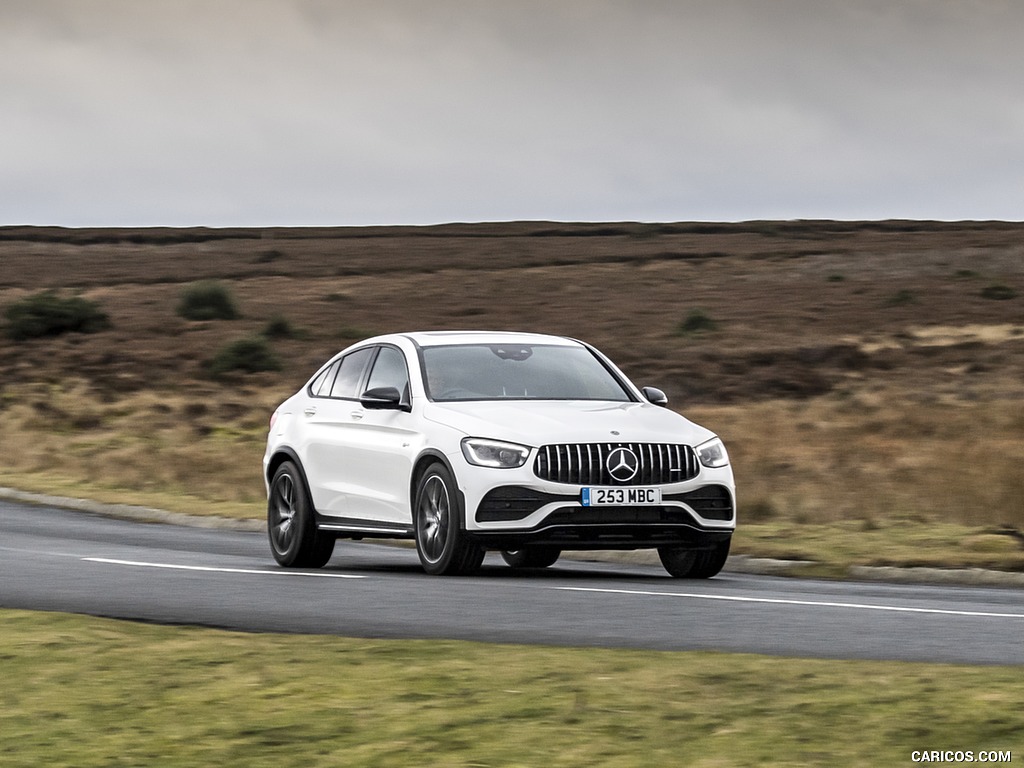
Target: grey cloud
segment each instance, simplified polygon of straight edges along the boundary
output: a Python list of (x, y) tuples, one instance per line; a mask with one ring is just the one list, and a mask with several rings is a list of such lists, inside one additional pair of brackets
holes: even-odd
[(999, 0), (916, 0), (841, 2), (810, 0), (690, 2), (323, 2), (295, 0), (224, 0), (205, 2), (41, 1), (0, 6), (0, 123), (6, 139), (0, 146), (0, 224), (347, 224), (499, 219), (733, 219), (779, 217), (1021, 218), (1024, 118), (1023, 4)]

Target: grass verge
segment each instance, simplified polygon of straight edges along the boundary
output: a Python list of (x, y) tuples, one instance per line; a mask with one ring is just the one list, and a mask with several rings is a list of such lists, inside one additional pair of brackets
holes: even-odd
[(786, 560), (814, 562), (816, 566), (801, 570), (801, 575), (840, 578), (847, 577), (850, 566), (881, 566), (943, 568), (978, 568), (1024, 573), (1024, 549), (1018, 539), (998, 528), (895, 518), (878, 523), (853, 520), (843, 520), (820, 524), (795, 523), (791, 521), (741, 525), (734, 536), (732, 553)]
[(484, 645), (451, 641), (396, 642), (311, 636), (255, 635), (204, 629), (164, 627), (58, 614), (3, 611), (0, 650), (5, 680), (0, 695), (0, 763), (6, 766), (216, 765), (248, 768), (321, 765), (370, 766), (781, 766), (909, 764), (913, 749), (1022, 750), (1024, 695), (1016, 668), (785, 659), (711, 653), (677, 653)]

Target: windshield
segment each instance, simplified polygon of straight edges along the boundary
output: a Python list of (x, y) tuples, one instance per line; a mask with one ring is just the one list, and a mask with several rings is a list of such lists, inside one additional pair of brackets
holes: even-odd
[(427, 393), (432, 400), (441, 402), (498, 399), (631, 401), (629, 393), (611, 372), (587, 348), (551, 345), (497, 344), (473, 344), (429, 347), (423, 348), (422, 356)]

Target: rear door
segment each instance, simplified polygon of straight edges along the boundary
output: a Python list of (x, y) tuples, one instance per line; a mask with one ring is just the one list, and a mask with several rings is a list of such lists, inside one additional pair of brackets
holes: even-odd
[(304, 465), (314, 506), (321, 514), (342, 517), (353, 517), (352, 498), (355, 494), (353, 474), (347, 455), (354, 438), (351, 433), (356, 420), (353, 414), (362, 410), (357, 399), (377, 347), (364, 347), (346, 355), (334, 364), (325, 379), (312, 394), (298, 418), (305, 421)]

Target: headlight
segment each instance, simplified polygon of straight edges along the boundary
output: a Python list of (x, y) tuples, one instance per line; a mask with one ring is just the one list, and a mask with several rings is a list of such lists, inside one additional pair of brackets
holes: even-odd
[(695, 451), (701, 464), (709, 468), (718, 468), (726, 466), (729, 464), (728, 454), (722, 441), (716, 437), (696, 447)]
[(495, 468), (515, 468), (523, 466), (529, 458), (531, 449), (525, 446), (493, 440), (478, 438), (464, 438), (461, 444), (463, 455), (470, 464), (479, 466)]

